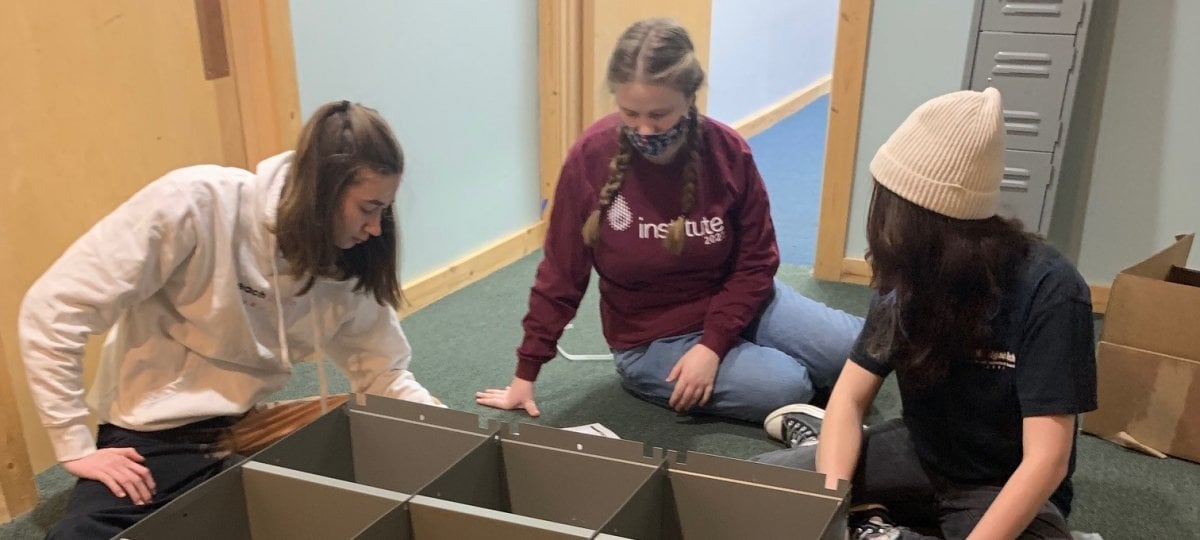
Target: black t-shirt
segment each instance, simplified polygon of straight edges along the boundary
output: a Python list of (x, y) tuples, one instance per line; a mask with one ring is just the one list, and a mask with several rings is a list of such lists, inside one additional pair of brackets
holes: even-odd
[[(1001, 309), (993, 321), (993, 347), (977, 357), (953, 363), (946, 377), (933, 387), (917, 391), (898, 374), (904, 418), (915, 447), (925, 465), (951, 481), (972, 484), (1003, 485), (1022, 461), (1022, 420), (1026, 417), (1085, 413), (1097, 407), (1093, 326), (1089, 288), (1071, 264), (1051, 247), (1038, 243), (1033, 246), (1018, 277), (1002, 298)], [(887, 359), (869, 356), (865, 340), (882, 303), (889, 300), (875, 295), (863, 331), (852, 352), (851, 361), (883, 378), (893, 370)], [(1072, 495), (1071, 477), (1075, 464), (1075, 448), (1073, 444), (1068, 475), (1050, 498), (1064, 514), (1069, 514)]]

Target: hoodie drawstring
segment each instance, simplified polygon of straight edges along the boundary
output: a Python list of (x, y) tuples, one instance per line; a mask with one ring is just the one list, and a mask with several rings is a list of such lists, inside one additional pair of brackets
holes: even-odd
[[(311, 296), (309, 296), (309, 314), (312, 319), (313, 339), (318, 372), (321, 414), (328, 413), (328, 382), (325, 368), (323, 348), (321, 344), (319, 323)], [(278, 249), (277, 243), (270, 256), (277, 320), (277, 328), (282, 357), (285, 364), (291, 365), (286, 329), (282, 306), (280, 285), (276, 259), (276, 253)]]
[(311, 294), (308, 298), (310, 315), (312, 322), (313, 342), (317, 360), (317, 364), (321, 410), (321, 414), (328, 413), (328, 383), (324, 358), (323, 346), (321, 342), (320, 322)]

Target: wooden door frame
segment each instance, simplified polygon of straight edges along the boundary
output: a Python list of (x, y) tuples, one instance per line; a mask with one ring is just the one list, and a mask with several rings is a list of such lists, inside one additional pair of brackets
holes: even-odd
[[(258, 161), (293, 146), (301, 126), (297, 81), (288, 2), (284, 0), (219, 0), (230, 69), (237, 99), (236, 107), (223, 108), (220, 114), (230, 116), (226, 120), (240, 127), (240, 141), (230, 144), (229, 148), (244, 147), (244, 166), (252, 169)], [(0, 406), (0, 523), (5, 523), (37, 506), (38, 496), (32, 466), (12, 388), (14, 384), (25, 384), (14, 380), (3, 359), (4, 349), (0, 344)], [(16, 339), (16, 336), (4, 336), (0, 339)]]
[(11, 390), (13, 381), (8, 371), (4, 344), (5, 336), (0, 335), (0, 390), (5, 390), (0, 397), (0, 523), (5, 523), (34, 507), (38, 499), (34, 477), (15, 396)]
[(584, 90), (582, 86), (584, 65), (583, 2), (579, 0), (538, 0), (538, 78), (539, 100), (539, 191), (544, 202), (541, 217), (543, 225), (548, 219), (560, 169), (572, 144), (582, 131), (583, 103)]
[(869, 283), (870, 271), (863, 260), (846, 258), (846, 246), (858, 145), (861, 114), (873, 5), (873, 0), (840, 0), (837, 30), (823, 181), (813, 275), (816, 279), (861, 283)]
[(237, 115), (240, 120), (246, 152), (246, 167), (251, 170), (262, 159), (294, 147), (303, 122), (300, 110), (295, 58), (288, 0), (220, 0), (225, 14), (231, 67), (238, 99)]

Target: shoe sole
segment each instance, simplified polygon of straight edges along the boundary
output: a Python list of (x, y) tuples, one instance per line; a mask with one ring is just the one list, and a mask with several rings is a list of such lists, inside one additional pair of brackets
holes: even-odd
[(782, 441), (782, 418), (785, 414), (796, 413), (806, 414), (811, 416), (823, 420), (825, 411), (817, 406), (809, 404), (791, 404), (779, 408), (767, 415), (763, 423), (763, 426), (769, 437), (778, 441)]

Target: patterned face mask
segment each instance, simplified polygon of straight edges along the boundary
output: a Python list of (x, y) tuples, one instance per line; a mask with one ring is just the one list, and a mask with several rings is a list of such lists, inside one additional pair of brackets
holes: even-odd
[(638, 134), (635, 130), (625, 127), (625, 133), (631, 145), (642, 154), (647, 157), (658, 157), (684, 134), (686, 122), (689, 116), (684, 115), (676, 125), (664, 132), (645, 135)]

